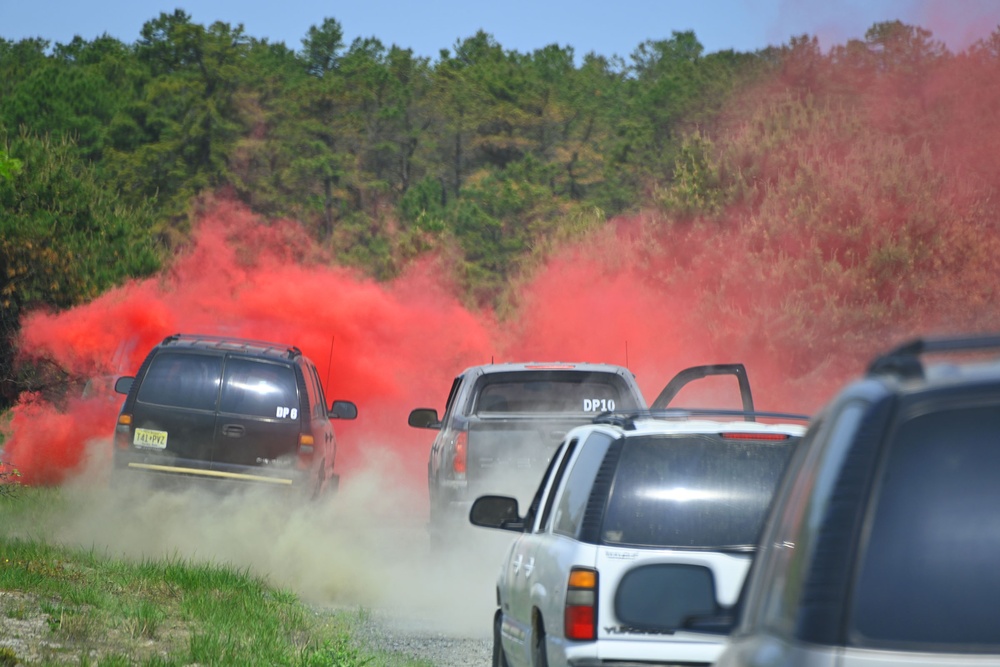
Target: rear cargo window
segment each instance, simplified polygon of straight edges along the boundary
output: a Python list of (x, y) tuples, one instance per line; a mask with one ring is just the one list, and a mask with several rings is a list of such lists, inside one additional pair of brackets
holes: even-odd
[(197, 354), (182, 354), (167, 352), (161, 352), (154, 357), (143, 379), (137, 395), (137, 400), (144, 403), (175, 407), (209, 410), (214, 411), (219, 389), (222, 365), (220, 357)]
[(751, 547), (755, 545), (774, 492), (798, 438), (782, 442), (722, 441), (713, 434), (629, 438), (623, 451), (605, 515), (602, 534), (604, 543), (638, 546), (697, 548)]
[(1000, 460), (997, 436), (1000, 431), (1000, 405), (984, 405), (924, 413), (909, 419), (895, 432), (877, 490), (877, 501), (854, 595), (853, 624), (856, 642), (867, 645), (922, 649), (995, 653), (1000, 644), (997, 621), (1000, 610), (1000, 569), (997, 565), (1000, 544), (1000, 486), (997, 482)]
[(299, 416), (299, 404), (294, 372), (289, 366), (239, 358), (230, 358), (226, 363), (225, 377), (220, 405), (220, 412), (251, 416), (275, 418), (285, 420), (297, 420)]
[(513, 374), (500, 379), (492, 379), (481, 388), (475, 410), (477, 414), (530, 413), (551, 413), (592, 414), (620, 410), (633, 410), (639, 408), (624, 384), (617, 376), (585, 373), (566, 373), (540, 378), (536, 372), (522, 379)]

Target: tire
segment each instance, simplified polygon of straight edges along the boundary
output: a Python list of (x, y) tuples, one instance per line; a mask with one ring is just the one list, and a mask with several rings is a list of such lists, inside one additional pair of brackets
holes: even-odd
[(533, 634), (532, 647), (532, 667), (548, 667), (546, 642), (543, 619), (537, 615), (535, 631)]
[(509, 667), (502, 645), (501, 632), (502, 613), (499, 609), (494, 616), (493, 631), (492, 667)]

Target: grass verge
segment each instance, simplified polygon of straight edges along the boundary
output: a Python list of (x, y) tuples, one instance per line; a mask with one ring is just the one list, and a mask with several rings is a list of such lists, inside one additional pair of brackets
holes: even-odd
[(60, 502), (57, 489), (18, 488), (16, 493), (0, 496), (0, 665), (72, 665), (91, 666), (254, 665), (325, 666), (386, 665), (415, 666), (423, 664), (400, 656), (365, 652), (350, 640), (354, 613), (317, 611), (301, 603), (295, 594), (275, 589), (252, 573), (220, 565), (175, 560), (130, 562), (89, 551), (72, 549), (14, 535), (4, 528), (23, 524), (26, 519), (48, 513)]

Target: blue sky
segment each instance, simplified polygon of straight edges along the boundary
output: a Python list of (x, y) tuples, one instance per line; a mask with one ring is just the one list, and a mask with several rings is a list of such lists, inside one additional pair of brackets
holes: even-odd
[(481, 29), (491, 34), (503, 48), (527, 53), (553, 43), (572, 47), (578, 57), (590, 52), (627, 57), (644, 40), (669, 38), (673, 31), (692, 30), (708, 52), (729, 49), (747, 51), (787, 43), (792, 36), (816, 35), (824, 49), (862, 35), (875, 22), (897, 19), (929, 29), (955, 52), (992, 32), (1000, 22), (1000, 3), (995, 0), (496, 0), (487, 3), (481, 0), (291, 0), (109, 0), (0, 0), (0, 38), (14, 41), (37, 36), (55, 43), (67, 43), (77, 34), (89, 41), (105, 33), (130, 44), (138, 39), (143, 23), (180, 7), (197, 23), (208, 25), (218, 20), (234, 25), (243, 24), (246, 34), (298, 49), (309, 28), (332, 16), (342, 24), (348, 45), (355, 37), (376, 37), (387, 46), (394, 44), (431, 58)]

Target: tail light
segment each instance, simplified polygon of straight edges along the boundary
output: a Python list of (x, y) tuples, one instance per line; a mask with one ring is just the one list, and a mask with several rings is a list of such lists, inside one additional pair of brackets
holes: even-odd
[(468, 442), (468, 431), (461, 431), (456, 435), (454, 449), (454, 457), (452, 463), (452, 468), (456, 478), (464, 478), (466, 474), (467, 470)]
[(312, 434), (304, 433), (300, 433), (298, 441), (298, 455), (300, 467), (308, 467), (312, 464), (314, 453), (314, 438)]
[(784, 433), (765, 433), (743, 432), (724, 432), (719, 434), (723, 439), (738, 440), (778, 441), (788, 440), (790, 436)]
[(596, 640), (597, 602), (597, 588), (598, 574), (596, 570), (581, 568), (573, 568), (570, 573), (568, 581), (565, 608), (565, 638), (576, 640)]
[(130, 414), (121, 414), (118, 419), (114, 436), (115, 446), (120, 449), (128, 449), (130, 445), (130, 427), (132, 422), (132, 418)]

